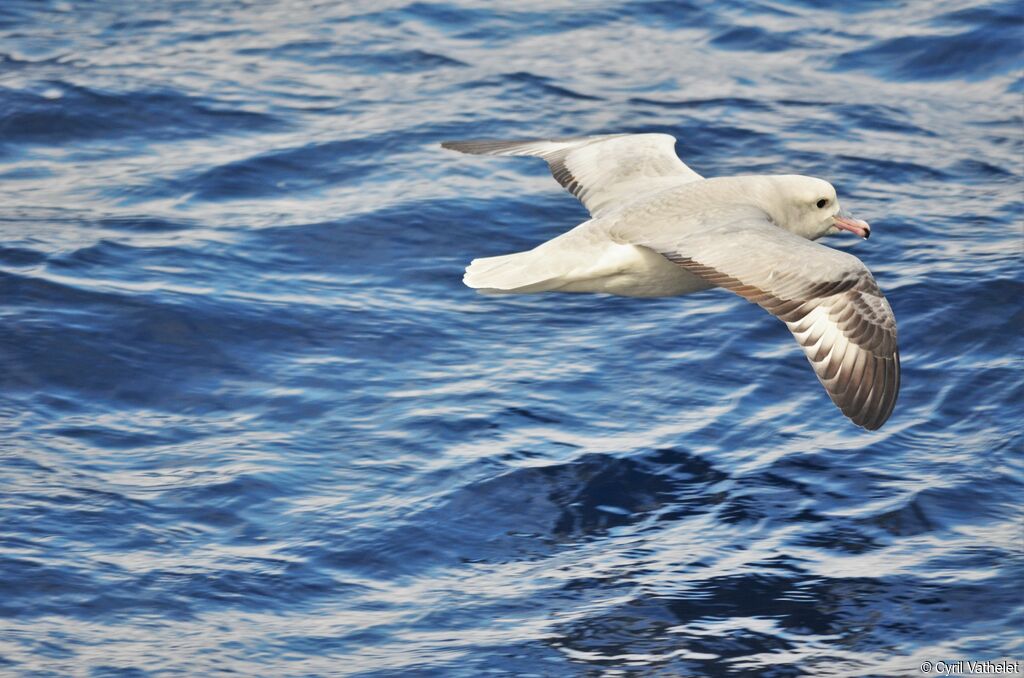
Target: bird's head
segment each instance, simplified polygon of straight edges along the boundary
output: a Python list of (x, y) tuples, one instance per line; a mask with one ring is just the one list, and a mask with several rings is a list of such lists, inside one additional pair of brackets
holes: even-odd
[(766, 196), (766, 208), (775, 223), (793, 233), (812, 240), (843, 231), (849, 231), (866, 240), (872, 231), (867, 222), (854, 218), (841, 209), (834, 187), (826, 181), (811, 177), (792, 175), (771, 177), (770, 195)]

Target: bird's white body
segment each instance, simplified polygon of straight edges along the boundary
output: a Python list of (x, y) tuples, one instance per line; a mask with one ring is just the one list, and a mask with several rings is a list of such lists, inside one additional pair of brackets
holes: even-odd
[[(670, 222), (673, 232), (682, 235), (715, 228), (725, 221), (753, 217), (776, 219), (770, 212), (782, 212), (781, 208), (772, 209), (777, 185), (780, 181), (826, 182), (806, 177), (778, 176), (741, 176), (709, 179), (680, 178), (632, 196), (567, 232), (528, 251), (494, 257), (475, 259), (468, 268), (463, 279), (466, 285), (490, 293), (531, 293), (552, 291), (586, 293), (604, 293), (636, 297), (676, 296), (709, 289), (714, 286), (647, 247), (634, 244), (617, 236), (617, 232), (638, 232)], [(818, 229), (799, 234), (810, 239), (823, 235), (824, 231)]]
[(507, 255), (475, 259), (467, 269), (463, 279), (465, 284), (486, 293), (521, 294), (543, 292), (607, 293), (621, 296), (644, 297), (677, 296), (714, 287), (646, 247), (615, 242), (609, 239), (603, 223), (588, 221), (569, 232), (548, 241), (531, 250)]
[(466, 285), (486, 293), (515, 294), (550, 292), (604, 293), (635, 297), (677, 296), (718, 286), (736, 293), (782, 319), (797, 339), (833, 401), (857, 424), (875, 430), (890, 416), (899, 387), (899, 362), (893, 313), (868, 270), (856, 257), (812, 242), (825, 235), (847, 230), (868, 238), (869, 224), (843, 215), (833, 186), (821, 179), (795, 175), (769, 175), (704, 178), (689, 168), (674, 154), (674, 138), (659, 133), (540, 141), (445, 142), (446, 147), (473, 154), (539, 156), (547, 161), (556, 179), (588, 208), (592, 218), (571, 230), (528, 251), (473, 260), (463, 278)]

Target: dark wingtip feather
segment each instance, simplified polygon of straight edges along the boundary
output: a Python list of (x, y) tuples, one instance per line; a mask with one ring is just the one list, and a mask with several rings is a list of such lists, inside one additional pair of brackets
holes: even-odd
[[(893, 413), (898, 397), (899, 391), (900, 373), (899, 354), (896, 350), (890, 358), (880, 360), (883, 367), (883, 375), (878, 385), (881, 387), (878, 395), (872, 392), (871, 397), (864, 407), (870, 407), (870, 411), (865, 415), (861, 415), (857, 418), (851, 417), (857, 424), (870, 431), (878, 430), (886, 423)], [(864, 420), (858, 422), (858, 418)]]
[(533, 143), (537, 140), (501, 140), (478, 139), (474, 140), (453, 140), (441, 142), (441, 147), (447, 149), (469, 154), (494, 154), (526, 144)]

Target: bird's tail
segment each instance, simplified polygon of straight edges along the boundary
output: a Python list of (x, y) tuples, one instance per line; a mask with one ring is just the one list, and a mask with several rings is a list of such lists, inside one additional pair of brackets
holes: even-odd
[(558, 275), (554, 276), (542, 266), (536, 250), (532, 250), (499, 256), (474, 259), (467, 268), (463, 278), (465, 284), (482, 292), (496, 294), (521, 294), (548, 291), (558, 288)]

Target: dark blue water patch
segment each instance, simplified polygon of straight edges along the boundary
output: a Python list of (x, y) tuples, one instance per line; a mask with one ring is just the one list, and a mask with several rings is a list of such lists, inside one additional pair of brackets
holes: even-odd
[(77, 652), (65, 646), (43, 640), (39, 640), (36, 645), (34, 650), (41, 655), (53, 659), (69, 659), (76, 656)]
[[(690, 604), (684, 599), (641, 593), (630, 601), (602, 611), (585, 619), (560, 625), (557, 636), (550, 641), (578, 655), (597, 655), (584, 664), (612, 667), (622, 666), (619, 657), (632, 655), (656, 658), (653, 663), (656, 668), (671, 675), (693, 675), (710, 676), (731, 675), (730, 661), (760, 651), (783, 654), (793, 649), (794, 641), (767, 632), (734, 627), (723, 633), (712, 630), (717, 614), (711, 600), (705, 607), (698, 602)], [(778, 594), (778, 589), (769, 588), (771, 581), (751, 580), (742, 582), (721, 582), (724, 588), (742, 587), (747, 595), (732, 593), (746, 603), (760, 595)], [(701, 610), (706, 610), (708, 631), (700, 635), (692, 634), (678, 635), (672, 631), (682, 623), (701, 628)], [(758, 670), (758, 675), (781, 676), (806, 675), (792, 667), (777, 664), (766, 671)], [(766, 616), (766, 621), (774, 620), (784, 606), (780, 604)], [(685, 643), (686, 652), (678, 652), (680, 643)]]
[[(248, 511), (265, 507), (274, 500), (292, 491), (271, 477), (265, 477), (250, 474), (234, 476), (227, 480), (210, 482), (200, 485), (169, 489), (160, 496), (160, 505), (188, 520), (212, 527), (236, 526), (245, 523), (243, 515)], [(243, 541), (253, 535), (240, 534), (230, 537)], [(253, 524), (252, 529), (260, 529)]]
[[(202, 297), (188, 294), (119, 294), (80, 290), (72, 286), (7, 274), (0, 279), (7, 300), (27, 321), (5, 334), (0, 344), (5, 386), (12, 391), (31, 389), (48, 382), (54, 391), (76, 393), (98, 404), (126, 403), (189, 411), (220, 411), (251, 406), (264, 361), (256, 356), (267, 351), (340, 351), (353, 355), (374, 354), (385, 345), (395, 364), (418, 362), (445, 345), (446, 332), (416, 313), (404, 315), (409, 324), (403, 330), (379, 321), (394, 314), (386, 307), (359, 313), (339, 308), (330, 323), (321, 322), (319, 305), (283, 304), (273, 312), (250, 312), (244, 295)], [(88, 275), (90, 271), (138, 266), (137, 281), (153, 278), (151, 266), (180, 266), (182, 252), (174, 248), (140, 249), (103, 241), (97, 245), (53, 258), (48, 265), (68, 276)], [(272, 250), (249, 265), (235, 260), (226, 246), (221, 258), (205, 257), (184, 269), (182, 283), (219, 286), (216, 278), (226, 269), (251, 265), (254, 272), (267, 261), (284, 274), (290, 266), (299, 272), (309, 270), (309, 263)], [(327, 402), (312, 394), (302, 397), (270, 398), (259, 407), (271, 421), (289, 421), (318, 416), (329, 411)], [(336, 260), (345, 261), (344, 230), (337, 230)], [(227, 391), (220, 386), (229, 379), (237, 385)], [(38, 305), (51, 310), (37, 314), (29, 309)], [(22, 369), (38, 359), (40, 369)], [(255, 274), (238, 278), (259, 280)]]
[(491, 78), (463, 83), (463, 87), (472, 89), (477, 88), (485, 88), (512, 92), (513, 96), (518, 96), (531, 99), (537, 97), (556, 100), (565, 99), (580, 101), (600, 101), (602, 97), (590, 94), (578, 92), (567, 87), (554, 84), (551, 78), (521, 71), (502, 74), (497, 78)]
[(723, 109), (719, 112), (723, 114), (732, 111), (752, 112), (767, 111), (772, 110), (772, 104), (766, 101), (739, 97), (702, 98), (681, 100), (665, 99), (653, 99), (641, 97), (633, 97), (628, 100), (628, 104), (644, 107), (666, 108), (673, 109), (690, 109), (704, 111), (711, 109)]
[[(1005, 506), (1005, 497), (995, 496), (988, 489), (986, 479), (980, 478), (965, 486), (948, 488), (929, 488), (917, 493), (897, 507), (857, 521), (861, 524), (880, 530), (891, 538), (895, 538), (947, 532), (960, 520), (958, 507), (965, 501), (972, 503), (976, 510), (972, 517), (974, 522), (983, 524), (992, 522), (992, 518), (999, 518), (1000, 507)], [(1000, 478), (990, 484), (995, 487), (1006, 487)]]
[(0, 70), (7, 72), (35, 63), (34, 61), (21, 59), (9, 54), (0, 53)]
[[(958, 345), (974, 354), (995, 357), (1012, 352), (1019, 339), (1014, 335), (998, 331), (1008, 320), (1017, 323), (1024, 320), (1024, 310), (1015, 304), (1024, 292), (1024, 282), (1019, 279), (998, 278), (994, 279), (981, 278), (976, 274), (953, 279), (947, 278), (901, 288), (899, 296), (893, 296), (894, 303), (898, 303), (897, 310), (906, 309), (900, 315), (910, 327), (921, 326), (923, 336), (939, 334), (954, 339)], [(925, 358), (937, 358), (945, 354), (942, 344), (928, 343), (918, 348)], [(932, 303), (936, 294), (956, 294), (949, 306), (937, 307)]]
[(445, 30), (449, 30), (453, 27), (467, 27), (485, 21), (492, 21), (503, 16), (501, 11), (483, 7), (467, 8), (444, 2), (414, 2), (402, 8), (401, 15), (429, 23)]
[(67, 15), (71, 6), (59, 0), (43, 0), (38, 2), (33, 0), (8, 0), (0, 9), (0, 16), (14, 18), (22, 20), (38, 19), (41, 13), (45, 19), (56, 15)]
[[(40, 556), (2, 565), (19, 568), (21, 585), (0, 603), (0, 615), (27, 618), (54, 613), (51, 605), (60, 607), (69, 615), (85, 619), (103, 620), (159, 614), (170, 619), (192, 619), (211, 609), (241, 606), (256, 609), (302, 608), (326, 596), (344, 595), (350, 587), (302, 562), (272, 558), (230, 556), (216, 573), (200, 567), (164, 568), (161, 553), (189, 550), (210, 537), (229, 546), (251, 545), (264, 538), (258, 525), (279, 499), (291, 493), (285, 478), (242, 476), (229, 481), (167, 491), (144, 503), (114, 492), (77, 487), (46, 495), (20, 495), (28, 509), (10, 512), (8, 524), (34, 539), (22, 545)], [(152, 556), (151, 567), (137, 566), (133, 571), (104, 562), (87, 563), (89, 574), (74, 568), (55, 569), (45, 563), (56, 555), (55, 549), (79, 550), (88, 543), (102, 560), (102, 553), (142, 551)], [(47, 590), (48, 604), (31, 608), (31, 600), (41, 590)]]
[(152, 673), (138, 667), (128, 666), (129, 667), (103, 664), (95, 667), (91, 669), (89, 674), (91, 678), (148, 678)]
[(15, 0), (0, 7), (0, 28), (12, 28), (20, 25), (28, 19), (32, 8), (29, 4), (20, 0)]
[[(63, 285), (0, 273), (0, 285), (10, 306), (23, 306), (22, 322), (0, 337), (0, 361), (5, 367), (2, 379), (6, 391), (31, 390), (48, 383), (56, 392), (69, 392), (101, 402), (121, 400), (141, 406), (151, 404), (175, 407), (173, 402), (217, 409), (228, 405), (219, 395), (197, 401), (192, 394), (216, 391), (216, 383), (230, 376), (239, 377), (257, 372), (259, 366), (231, 357), (238, 338), (247, 337), (259, 343), (259, 327), (267, 327), (267, 318), (242, 319), (214, 303), (208, 310), (157, 303), (144, 298), (82, 291)], [(200, 365), (220, 364), (217, 378)], [(47, 312), (35, 312), (30, 309), (42, 299)], [(27, 367), (38, 361), (36, 369)]]
[(889, 80), (944, 80), (957, 79), (976, 80), (1016, 70), (1024, 65), (1019, 49), (1023, 31), (1017, 21), (978, 28), (955, 35), (919, 35), (898, 37), (858, 50), (846, 52), (836, 57), (833, 68), (840, 71), (865, 70)]
[(0, 263), (13, 266), (32, 266), (41, 263), (46, 260), (46, 256), (38, 251), (24, 248), (14, 247), (6, 247), (0, 246)]
[[(508, 8), (496, 9), (481, 7), (471, 8), (443, 2), (414, 2), (402, 8), (399, 14), (406, 25), (425, 23), (446, 32), (459, 40), (476, 40), (494, 44), (506, 43), (525, 35), (537, 35), (554, 34), (602, 24), (615, 19), (616, 13), (607, 8), (592, 7), (584, 11), (536, 11)], [(369, 16), (379, 21), (379, 14)]]
[(616, 458), (603, 455), (583, 456), (568, 467), (544, 467), (539, 470), (550, 484), (549, 499), (553, 504), (565, 507), (554, 523), (551, 534), (558, 538), (577, 538), (600, 535), (615, 527), (634, 524), (660, 509), (667, 508), (669, 513), (660, 517), (664, 520), (676, 520), (708, 511), (715, 501), (707, 495), (707, 487), (724, 479), (726, 475), (705, 461), (683, 452), (666, 448), (639, 459)]
[(858, 157), (841, 154), (835, 156), (836, 167), (833, 171), (837, 174), (857, 178), (861, 181), (868, 179), (878, 179), (896, 183), (908, 183), (924, 181), (943, 181), (949, 176), (940, 169), (911, 162), (889, 160), (878, 157)]
[[(859, 134), (856, 128), (852, 128), (843, 120), (827, 117), (812, 118), (794, 117), (786, 126), (788, 132), (797, 138), (816, 140), (827, 139), (840, 134), (852, 136)], [(789, 156), (794, 160), (803, 160), (803, 157)], [(826, 150), (828, 146), (822, 143), (822, 150)], [(771, 173), (771, 169), (765, 169), (764, 173)]]
[(866, 104), (862, 102), (850, 102), (835, 105), (830, 108), (840, 120), (844, 130), (866, 129), (897, 133), (918, 135), (926, 137), (938, 137), (937, 133), (914, 124), (911, 114), (906, 109), (891, 105), (871, 104)]
[[(13, 618), (52, 613), (87, 599), (96, 590), (102, 588), (91, 572), (73, 571), (69, 568), (48, 566), (36, 560), (4, 558), (0, 561), (2, 571), (19, 573), (17, 586), (12, 579), (4, 578), (0, 585), (3, 594), (0, 598), (0, 617)], [(40, 602), (40, 597), (45, 597), (47, 602)]]
[(372, 106), (373, 102), (355, 98), (346, 99), (342, 104), (338, 104), (338, 96), (329, 92), (314, 93), (304, 89), (301, 82), (286, 76), (270, 78), (265, 83), (266, 87), (274, 91), (274, 96), (277, 101), (277, 108), (316, 114), (337, 114), (341, 109), (351, 114)]
[(671, 28), (706, 27), (714, 26), (720, 19), (712, 12), (708, 12), (706, 7), (688, 0), (647, 0), (639, 2), (631, 2), (621, 6), (623, 13), (635, 22), (660, 28), (671, 27)]
[[(252, 231), (246, 238), (260, 252), (275, 252), (294, 264), (296, 270), (318, 270), (325, 267), (348, 274), (381, 276), (400, 279), (421, 267), (445, 269), (450, 277), (443, 286), (449, 288), (471, 258), (525, 249), (571, 225), (586, 219), (585, 211), (554, 185), (550, 194), (540, 197), (520, 196), (510, 202), (506, 197), (489, 201), (480, 199), (422, 200), (409, 201), (371, 212), (315, 224), (291, 224)], [(527, 162), (516, 169), (532, 169), (539, 175), (547, 172), (544, 162)], [(425, 259), (416, 253), (424, 250), (434, 252), (436, 257)], [(285, 272), (293, 266), (279, 262)], [(457, 263), (442, 259), (446, 255)]]
[(171, 21), (166, 19), (127, 19), (113, 22), (104, 29), (104, 32), (119, 37), (125, 34), (142, 33), (149, 33), (156, 29), (167, 27), (171, 26)]
[[(986, 621), (985, 605), (990, 604), (1005, 613), (1012, 605), (1007, 581), (1001, 582), (1000, 591), (977, 584), (937, 584), (910, 576), (842, 578), (814, 577), (783, 560), (763, 563), (764, 573), (741, 576), (708, 577), (689, 590), (660, 595), (642, 594), (616, 608), (561, 627), (559, 642), (573, 649), (613, 657), (629, 654), (646, 654), (666, 657), (666, 667), (688, 675), (695, 670), (691, 660), (671, 657), (682, 640), (689, 651), (708, 657), (698, 667), (699, 675), (729, 675), (729, 664), (758, 651), (791, 652), (800, 638), (843, 634), (854, 651), (875, 647), (912, 647), (934, 633), (946, 633), (954, 626)], [(778, 633), (731, 627), (727, 632), (715, 631), (716, 623), (738, 605), (778, 629)], [(775, 674), (758, 671), (758, 675), (804, 675), (818, 663), (814, 661), (776, 665)], [(879, 608), (908, 609), (910, 613), (875, 616)], [(825, 649), (822, 666), (834, 661)], [(666, 633), (671, 628), (685, 628), (681, 635)], [(860, 630), (856, 635), (848, 636), (850, 627)]]
[(364, 178), (379, 168), (373, 153), (374, 147), (369, 141), (355, 139), (309, 144), (301, 147), (275, 151), (220, 165), (208, 170), (158, 182), (141, 190), (131, 190), (132, 198), (155, 198), (188, 195), (194, 200), (213, 201), (297, 193)]
[(204, 32), (200, 29), (193, 32), (185, 33), (176, 33), (167, 37), (166, 42), (175, 44), (180, 43), (202, 43), (213, 42), (228, 38), (238, 38), (242, 36), (251, 35), (250, 31), (239, 29), (229, 29), (213, 30)]
[(275, 59), (293, 59), (309, 64), (328, 65), (339, 66), (351, 72), (372, 74), (381, 73), (414, 73), (434, 70), (447, 67), (464, 67), (465, 63), (444, 55), (418, 49), (406, 50), (385, 50), (355, 53), (338, 51), (338, 46), (335, 42), (323, 41), (306, 41), (288, 43), (271, 47), (262, 47), (242, 48), (237, 53), (244, 56), (256, 56)]
[(837, 5), (829, 0), (784, 0), (784, 4), (798, 8), (803, 7), (845, 14), (867, 13), (890, 7), (891, 3), (886, 0), (855, 0), (851, 2), (846, 2)]
[[(44, 179), (54, 176), (53, 170), (45, 167), (31, 166), (20, 167), (4, 172), (0, 172), (0, 180), (10, 180), (8, 181), (21, 180)], [(11, 154), (12, 151), (11, 146), (7, 146), (0, 142), (0, 156)]]
[(18, 493), (27, 506), (21, 510), (11, 512), (10, 519), (21, 527), (23, 533), (30, 536), (32, 542), (26, 550), (33, 551), (44, 551), (54, 547), (54, 541), (66, 547), (79, 542), (91, 543), (115, 550), (121, 548), (130, 549), (147, 540), (147, 546), (154, 546), (155, 529), (163, 522), (152, 514), (153, 504), (126, 496), (115, 491), (73, 485), (74, 481), (58, 477), (48, 479), (52, 485), (40, 483), (33, 493)]
[(1010, 170), (979, 159), (963, 159), (945, 170), (955, 176), (961, 181), (971, 184), (976, 183), (988, 186), (995, 182), (1008, 183), (1019, 183), (1019, 176)]
[(840, 555), (859, 555), (884, 548), (891, 544), (891, 540), (882, 538), (876, 534), (877, 530), (868, 530), (852, 521), (834, 518), (830, 520), (822, 517), (822, 521), (829, 520), (829, 524), (825, 525), (819, 530), (810, 533), (796, 541), (796, 546), (832, 551)]
[(278, 560), (255, 561), (251, 558), (236, 568), (213, 573), (158, 571), (144, 577), (133, 586), (143, 593), (149, 589), (174, 591), (183, 599), (198, 601), (196, 613), (224, 607), (236, 608), (242, 605), (257, 611), (272, 609), (289, 609), (295, 611), (310, 608), (317, 599), (343, 594), (346, 588), (328, 575), (302, 564)]
[(24, 68), (43, 71), (60, 70), (66, 67), (80, 67), (84, 65), (83, 60), (67, 54), (57, 49), (51, 49), (45, 41), (40, 41), (37, 49), (29, 49), (21, 55), (30, 57), (22, 59), (8, 55), (6, 65), (18, 69)]
[(50, 257), (50, 265), (53, 270), (69, 272), (86, 272), (92, 270), (99, 270), (105, 267), (123, 265), (132, 258), (142, 254), (138, 248), (113, 240), (101, 240), (94, 244)]
[(147, 215), (119, 215), (99, 219), (94, 223), (101, 228), (127, 232), (144, 233), (167, 233), (185, 230), (197, 226), (196, 221), (185, 219), (179, 219), (175, 220)]
[(362, 137), (321, 142), (274, 150), (198, 171), (188, 171), (178, 176), (158, 178), (145, 185), (120, 188), (111, 192), (128, 204), (139, 200), (188, 197), (196, 202), (223, 201), (262, 196), (268, 198), (316, 191), (334, 185), (352, 185), (375, 180), (378, 176), (413, 172), (396, 156), (422, 144), (438, 145), (441, 141), (462, 130), (456, 124), (421, 125), (405, 134), (399, 130)]
[(801, 48), (813, 47), (813, 43), (808, 40), (801, 31), (779, 32), (774, 32), (755, 26), (740, 26), (726, 31), (717, 35), (711, 40), (711, 44), (716, 47), (728, 50), (769, 53)]
[[(58, 613), (84, 620), (107, 622), (157, 615), (173, 620), (191, 620), (210, 610), (238, 607), (243, 601), (254, 610), (290, 608), (296, 610), (309, 606), (318, 598), (337, 594), (343, 590), (330, 576), (283, 562), (243, 562), (215, 573), (154, 569), (140, 574), (94, 561), (87, 563), (89, 571), (77, 572), (67, 567), (57, 569), (36, 561), (21, 560), (8, 564), (22, 572), (22, 586), (5, 594), (5, 603), (0, 603), (0, 616), (26, 619)], [(30, 607), (32, 599), (38, 597), (45, 590), (47, 602), (34, 608)], [(89, 575), (98, 571), (103, 573), (98, 579)]]
[(187, 443), (201, 436), (185, 427), (171, 427), (155, 432), (128, 431), (95, 426), (71, 427), (48, 429), (47, 433), (82, 442), (109, 450), (124, 450), (145, 448), (182, 442)]
[[(593, 454), (573, 463), (510, 470), (479, 482), (462, 485), (435, 506), (408, 516), (402, 524), (385, 531), (346, 536), (346, 548), (317, 557), (322, 565), (377, 577), (388, 577), (411, 572), (411, 568), (451, 566), (460, 562), (503, 563), (526, 560), (549, 554), (568, 540), (596, 539), (617, 527), (638, 524), (658, 513), (661, 520), (677, 520), (712, 510), (717, 501), (706, 496), (706, 489), (726, 476), (706, 462), (684, 452), (669, 449), (656, 451), (639, 460)], [(436, 525), (446, 525), (444, 533), (435, 533), (430, 527)]]
[(265, 131), (285, 127), (284, 123), (271, 115), (239, 109), (229, 104), (172, 90), (154, 90), (111, 92), (74, 85), (59, 81), (46, 81), (41, 86), (59, 90), (60, 96), (52, 98), (21, 89), (0, 88), (0, 134), (6, 143), (57, 145), (90, 140), (131, 138), (139, 140), (161, 141), (231, 133)]
[[(705, 158), (717, 156), (722, 153), (734, 156), (760, 156), (774, 154), (782, 150), (777, 143), (775, 135), (748, 127), (710, 122), (696, 121), (676, 129), (673, 134), (678, 139), (676, 151), (689, 164), (694, 160), (701, 164)], [(714, 171), (704, 171), (705, 176), (714, 176)], [(699, 163), (695, 170), (702, 172)]]
[(1024, 3), (1019, 0), (1009, 0), (1002, 2), (980, 3), (930, 18), (929, 23), (939, 26), (952, 25), (983, 26), (987, 28), (1014, 27), (1018, 30), (1024, 32)]
[(443, 55), (421, 50), (402, 50), (367, 53), (358, 55), (339, 55), (331, 57), (321, 57), (317, 62), (349, 67), (358, 72), (376, 74), (384, 72), (397, 73), (416, 73), (454, 67), (467, 67), (466, 63)]
[[(526, 472), (513, 472), (476, 485), (461, 488), (437, 506), (413, 513), (400, 523), (374, 533), (364, 532), (332, 538), (327, 533), (328, 547), (319, 551), (315, 561), (322, 566), (364, 576), (386, 579), (435, 568), (456, 566), (461, 563), (503, 563), (528, 560), (555, 552), (558, 543), (552, 535), (550, 507), (544, 490), (548, 487), (543, 478)], [(521, 493), (525, 490), (537, 489), (537, 493)], [(447, 526), (443, 532), (436, 529), (442, 525)]]

